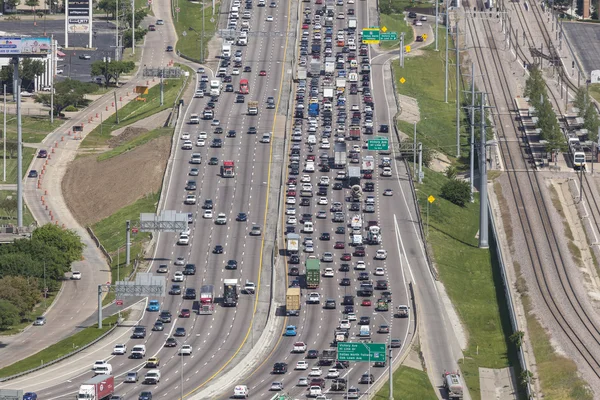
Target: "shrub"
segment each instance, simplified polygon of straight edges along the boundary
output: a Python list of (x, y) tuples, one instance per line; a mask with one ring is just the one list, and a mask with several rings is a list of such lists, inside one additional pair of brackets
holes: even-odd
[(444, 184), (441, 189), (441, 197), (463, 208), (470, 200), (470, 187), (467, 182), (453, 179)]
[(78, 110), (75, 106), (71, 105), (67, 106), (63, 111), (68, 112), (74, 112), (78, 111)]

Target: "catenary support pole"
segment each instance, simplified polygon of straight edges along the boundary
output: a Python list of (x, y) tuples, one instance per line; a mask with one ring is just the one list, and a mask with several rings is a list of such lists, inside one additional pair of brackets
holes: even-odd
[(417, 123), (415, 120), (414, 124), (413, 143), (413, 162), (414, 176), (415, 180), (417, 177), (417, 170), (416, 166), (417, 160)]
[(481, 124), (480, 143), (480, 220), (479, 243), (479, 248), (483, 248), (487, 249), (489, 247), (488, 238), (488, 220), (487, 197), (487, 182), (486, 135), (485, 100), (486, 94), (482, 93), (480, 108), (481, 115), (480, 120)]
[(439, 51), (438, 46), (438, 35), (439, 15), (439, 0), (434, 0), (435, 2), (435, 30), (434, 34), (435, 46), (435, 51)]
[[(456, 26), (455, 39), (456, 60), (455, 64), (456, 72), (456, 148), (456, 157), (459, 158), (461, 154), (460, 143), (460, 92), (460, 68), (459, 55), (460, 51), (459, 46), (459, 23), (457, 19), (455, 26)], [(457, 0), (458, 4), (459, 0)]]
[(7, 123), (7, 100), (6, 95), (7, 97), (6, 88), (6, 84), (3, 85), (4, 103), (4, 108), (3, 113), (4, 117), (3, 122), (3, 153), (4, 151), (3, 158), (3, 181), (6, 182), (6, 145)]
[(50, 96), (51, 100), (51, 106), (50, 113), (51, 125), (54, 121), (54, 85), (55, 63), (56, 51), (55, 42), (52, 34), (51, 39), (50, 72), (50, 86), (51, 92)]
[(131, 5), (132, 3), (132, 54), (135, 54), (135, 0), (132, 0)]
[(474, 69), (474, 63), (472, 63), (471, 70), (471, 95), (470, 118), (470, 202), (473, 203), (474, 201), (474, 162), (475, 140), (474, 130), (475, 117), (474, 119), (475, 111), (475, 87), (474, 80), (475, 76)]
[(448, 103), (448, 90), (449, 68), (449, 36), (448, 7), (446, 7), (445, 22), (445, 42), (446, 40), (445, 52), (445, 103)]
[(126, 265), (127, 267), (130, 263), (130, 250), (131, 237), (130, 239), (131, 231), (131, 225), (129, 220), (127, 220), (126, 223)]
[(13, 69), (14, 82), (13, 89), (16, 94), (17, 141), (17, 224), (18, 228), (23, 227), (23, 196), (22, 155), (22, 132), (21, 109), (21, 81), (19, 75), (19, 58), (15, 57), (13, 60), (14, 71)]
[(419, 164), (418, 179), (418, 183), (421, 184), (422, 183), (423, 171), (422, 167), (423, 155), (423, 150), (422, 143), (419, 142), (418, 144), (419, 158)]

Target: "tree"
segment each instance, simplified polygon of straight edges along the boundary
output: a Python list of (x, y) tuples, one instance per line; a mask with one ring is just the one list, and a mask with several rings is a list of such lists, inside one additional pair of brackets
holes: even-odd
[[(59, 115), (62, 110), (71, 105), (75, 106), (83, 102), (86, 94), (91, 93), (96, 90), (95, 85), (88, 83), (84, 83), (76, 80), (66, 79), (65, 80), (58, 82), (54, 85), (55, 89), (54, 100), (54, 111), (55, 115)], [(49, 106), (51, 103), (51, 95), (48, 93), (39, 93), (34, 98), (35, 101)]]
[(32, 11), (34, 11), (35, 7), (38, 7), (39, 5), (39, 0), (25, 0), (25, 5), (26, 5), (32, 8)]
[(32, 285), (30, 280), (19, 276), (6, 276), (0, 280), (0, 299), (7, 300), (17, 307), (20, 316), (25, 317), (28, 312), (31, 311), (40, 299), (41, 292), (37, 286), (37, 281)]
[(584, 128), (588, 130), (588, 136), (591, 141), (598, 142), (598, 130), (600, 127), (600, 122), (596, 108), (592, 101), (588, 101), (583, 117), (584, 117)]
[(0, 330), (6, 330), (19, 323), (19, 312), (18, 308), (7, 300), (0, 300)]
[(16, 212), (17, 208), (17, 201), (15, 197), (9, 198), (8, 197), (1, 200), (0, 201), (0, 208), (5, 214), (9, 216), (13, 216)]
[(530, 99), (530, 103), (537, 109), (540, 105), (542, 101), (541, 98), (543, 97), (547, 97), (546, 92), (545, 80), (544, 79), (541, 70), (535, 65), (531, 70), (525, 86), (524, 95)]
[(15, 157), (18, 149), (18, 143), (15, 141), (7, 140), (6, 145), (7, 150), (9, 158), (11, 158)]
[(573, 102), (573, 106), (577, 108), (579, 111), (578, 115), (582, 118), (584, 114), (586, 109), (588, 92), (586, 88), (584, 87), (579, 87), (576, 92), (574, 101)]
[[(45, 71), (45, 67), (41, 60), (38, 60), (30, 58), (23, 58), (19, 64), (19, 75), (22, 80), (21, 88), (30, 89), (34, 86), (34, 81), (37, 76), (41, 76)], [(13, 65), (8, 65), (0, 70), (0, 81), (1, 81), (7, 84), (7, 89), (12, 92), (13, 78)]]
[(110, 13), (111, 18), (114, 18), (115, 14), (116, 6), (116, 0), (102, 0), (98, 1), (97, 7), (105, 12), (108, 20), (109, 15)]
[(74, 231), (61, 228), (53, 224), (47, 224), (34, 230), (32, 234), (32, 241), (40, 241), (47, 245), (55, 248), (67, 256), (68, 262), (73, 262), (81, 259), (83, 250), (83, 244), (79, 236)]
[[(132, 31), (133, 30), (129, 29), (123, 33), (123, 46), (127, 48), (132, 46)], [(144, 38), (147, 33), (147, 29), (139, 28), (135, 30), (135, 34), (136, 42), (137, 42)]]
[(5, 8), (15, 9), (13, 8), (15, 8), (20, 4), (20, 0), (4, 0)]
[(112, 80), (118, 85), (119, 78), (121, 74), (131, 72), (135, 67), (135, 63), (131, 61), (115, 61), (113, 60), (109, 62), (101, 61), (97, 61), (91, 64), (91, 76), (103, 76), (105, 80), (105, 84), (108, 85)]
[(449, 201), (458, 206), (463, 207), (470, 201), (470, 188), (469, 183), (464, 181), (458, 180), (453, 179), (444, 184), (441, 189), (441, 197)]

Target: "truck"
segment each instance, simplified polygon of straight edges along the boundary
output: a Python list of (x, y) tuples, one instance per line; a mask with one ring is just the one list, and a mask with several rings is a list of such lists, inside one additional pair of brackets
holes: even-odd
[(323, 89), (323, 97), (326, 99), (333, 99), (334, 95), (335, 92), (333, 87), (327, 87)]
[(369, 281), (365, 281), (367, 282), (361, 282), (361, 283), (356, 293), (360, 296), (369, 297), (373, 295), (373, 284)]
[(336, 142), (334, 145), (334, 167), (337, 168), (345, 168), (346, 166), (346, 143), (344, 142)]
[(355, 185), (351, 187), (351, 192), (352, 200), (355, 201), (361, 201), (363, 192), (361, 187), (359, 186), (361, 185)]
[(359, 214), (352, 216), (351, 225), (351, 227), (353, 231), (361, 231), (363, 226), (362, 220), (362, 216)]
[(237, 288), (238, 284), (238, 279), (225, 279), (224, 284), (223, 305), (227, 307), (236, 307), (238, 300), (238, 292)]
[(114, 383), (114, 376), (98, 375), (81, 384), (78, 393), (77, 398), (87, 400), (101, 400), (110, 398), (114, 393), (115, 388)]
[(350, 187), (356, 185), (360, 186), (360, 182), (361, 174), (360, 167), (353, 166), (349, 166), (347, 167), (348, 171), (347, 176), (348, 183)]
[(381, 238), (380, 227), (375, 225), (376, 226), (369, 226), (368, 231), (367, 238), (367, 242), (370, 244), (374, 244), (376, 245), (381, 243)]
[(210, 95), (213, 96), (219, 96), (221, 92), (222, 84), (221, 80), (217, 79), (214, 79), (210, 81)]
[(299, 287), (291, 287), (287, 289), (286, 298), (286, 315), (291, 316), (298, 316), (301, 308), (301, 295)]
[(333, 60), (326, 60), (325, 63), (325, 74), (333, 74), (335, 71), (335, 62), (333, 58), (331, 59)]
[(306, 80), (307, 78), (307, 71), (305, 67), (298, 67), (297, 72), (297, 80)]
[(336, 82), (336, 88), (345, 88), (346, 86), (346, 79), (344, 78), (337, 78), (335, 82)]
[(362, 234), (358, 233), (359, 232), (355, 232), (351, 234), (351, 240), (350, 245), (355, 246), (359, 246), (363, 245), (363, 239)]
[(373, 172), (375, 167), (375, 161), (373, 156), (365, 156), (363, 157), (362, 166), (362, 172)]
[(349, 336), (348, 330), (344, 329), (336, 329), (334, 332), (334, 343), (345, 342), (348, 340), (348, 336)]
[(222, 46), (222, 56), (223, 58), (227, 58), (231, 57), (231, 51), (232, 47), (231, 44), (227, 43), (223, 43)]
[(248, 109), (248, 115), (257, 115), (258, 113), (258, 101), (249, 101), (247, 111)]
[(299, 251), (300, 237), (298, 234), (293, 233), (289, 233), (286, 238), (287, 247), (286, 245), (286, 247), (288, 255), (294, 254), (298, 252)]
[(309, 106), (308, 113), (309, 117), (317, 117), (319, 114), (319, 103), (311, 103)]
[(348, 30), (352, 31), (357, 29), (357, 18), (355, 17), (348, 17), (347, 21), (348, 23)]
[(224, 160), (221, 167), (221, 176), (224, 178), (230, 178), (235, 177), (235, 168), (234, 161), (230, 160)]
[(463, 399), (463, 387), (461, 378), (459, 372), (447, 372), (445, 371), (442, 375), (443, 381), (443, 385), (444, 389), (448, 391), (448, 398), (452, 400), (457, 399)]
[(354, 125), (349, 127), (349, 139), (357, 141), (360, 140), (360, 136), (361, 132), (360, 126)]
[(389, 306), (387, 301), (383, 298), (381, 298), (377, 300), (376, 307), (376, 311), (385, 312), (386, 312), (389, 310)]
[(319, 359), (319, 365), (323, 366), (328, 365), (332, 365), (337, 359), (337, 349), (327, 349), (322, 351), (320, 356)]
[(309, 72), (311, 77), (316, 77), (320, 75), (321, 71), (321, 63), (319, 59), (312, 58), (309, 65), (310, 67)]
[(305, 263), (306, 267), (306, 282), (307, 288), (312, 289), (318, 288), (320, 281), (321, 274), (320, 269), (320, 261), (315, 258), (308, 258)]
[(209, 315), (213, 313), (214, 309), (214, 285), (202, 285), (200, 291), (200, 304), (198, 310), (198, 314), (203, 315)]

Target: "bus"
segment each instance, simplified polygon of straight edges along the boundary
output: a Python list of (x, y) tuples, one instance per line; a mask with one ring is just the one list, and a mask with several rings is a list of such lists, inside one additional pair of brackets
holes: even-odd
[(248, 80), (246, 79), (242, 79), (240, 80), (239, 93), (242, 94), (248, 94), (249, 92)]

